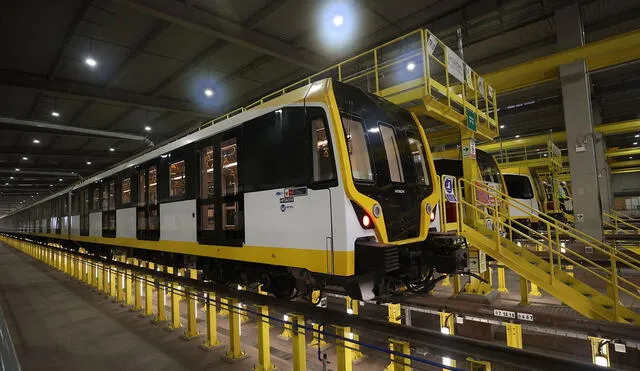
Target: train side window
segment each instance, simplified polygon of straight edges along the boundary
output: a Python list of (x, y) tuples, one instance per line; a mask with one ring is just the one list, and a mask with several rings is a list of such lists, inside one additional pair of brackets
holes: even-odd
[[(238, 163), (237, 142), (236, 138), (231, 138), (221, 143), (220, 159), (221, 177), (221, 193), (222, 197), (227, 197), (237, 195), (238, 191)], [(225, 230), (240, 230), (239, 219), (239, 205), (238, 201), (225, 201), (222, 205), (222, 228)]]
[(169, 197), (181, 197), (185, 195), (185, 183), (186, 177), (185, 166), (185, 162), (186, 161), (182, 160), (177, 162), (171, 163), (169, 166)]
[(96, 186), (93, 190), (92, 195), (92, 207), (93, 211), (99, 211), (100, 209), (100, 191), (99, 187)]
[(111, 180), (109, 183), (108, 202), (108, 210), (114, 210), (116, 209), (115, 202), (115, 197), (116, 193), (115, 186), (115, 180)]
[(129, 205), (131, 202), (131, 178), (130, 177), (122, 179), (121, 184), (121, 203), (124, 207), (125, 206)]
[(106, 182), (102, 184), (102, 203), (101, 210), (106, 212), (109, 208), (109, 194), (108, 185)]
[(393, 128), (383, 124), (379, 124), (379, 128), (385, 149), (391, 182), (404, 182), (404, 176), (397, 140)]
[(158, 180), (157, 167), (154, 165), (148, 168), (148, 180), (149, 184), (148, 189), (148, 203), (150, 207), (148, 215), (148, 227), (150, 231), (155, 231), (159, 230), (159, 210), (157, 206), (158, 204), (157, 182)]
[(322, 118), (317, 118), (312, 120), (311, 125), (311, 129), (312, 141), (311, 139), (313, 162), (313, 182), (319, 182), (333, 180), (335, 177), (332, 151), (328, 137), (328, 129), (324, 119)]
[(408, 142), (416, 173), (416, 178), (417, 184), (422, 185), (429, 185), (429, 179), (426, 162), (424, 156), (424, 148), (420, 140), (416, 139), (414, 133), (408, 133)]
[(343, 126), (347, 143), (352, 171), (352, 175), (355, 180), (373, 181), (373, 175), (364, 127), (362, 122), (351, 119), (346, 117), (342, 117)]
[(201, 152), (200, 170), (201, 174), (200, 179), (200, 199), (210, 199), (214, 197), (214, 161), (213, 157), (214, 155), (213, 146), (208, 146), (210, 147), (203, 148)]
[(145, 171), (141, 171), (138, 175), (138, 206), (145, 206), (146, 202), (146, 173)]

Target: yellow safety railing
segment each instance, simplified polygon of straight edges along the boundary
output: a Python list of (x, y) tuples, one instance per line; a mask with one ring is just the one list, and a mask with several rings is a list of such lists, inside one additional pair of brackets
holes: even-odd
[(640, 219), (638, 219), (624, 213), (624, 212), (614, 209), (610, 209), (609, 212), (610, 214), (614, 215), (619, 218), (624, 220), (631, 221), (640, 221)]
[(613, 213), (603, 212), (603, 224), (607, 227), (613, 228), (613, 234), (640, 234), (640, 229), (637, 225), (632, 224)]
[(467, 116), (473, 116), (476, 127), (475, 131), (486, 138), (492, 139), (499, 135), (496, 93), (484, 79), (463, 62), (461, 58), (427, 29), (419, 29), (352, 57), (326, 69), (271, 93), (246, 106), (238, 108), (201, 125), (203, 128), (227, 119), (237, 114), (258, 106), (291, 91), (324, 78), (332, 78), (342, 82), (351, 84), (400, 104), (419, 106), (426, 106), (426, 114), (452, 125), (469, 127)]
[[(481, 183), (458, 178), (458, 188), (470, 192), (472, 196), (470, 201), (460, 197), (458, 205), (459, 215), (464, 214), (464, 223), (460, 217), (460, 230), (471, 228), (481, 231), (495, 240), (497, 250), (504, 248), (502, 244), (504, 240), (519, 240), (536, 247), (538, 251), (547, 251), (548, 257), (550, 280), (553, 284), (555, 271), (561, 271), (562, 263), (574, 265), (574, 271), (579, 270), (610, 287), (607, 294), (614, 304), (614, 312), (618, 313), (620, 305), (620, 294), (624, 294), (633, 300), (640, 300), (640, 284), (618, 274), (620, 269), (627, 269), (640, 273), (640, 260), (634, 255), (627, 254), (568, 225), (535, 210), (516, 200), (510, 199), (508, 195)], [(593, 255), (576, 251), (563, 245), (567, 238), (592, 249), (608, 262), (609, 267), (593, 260)], [(508, 213), (509, 207), (514, 207), (528, 215), (540, 228), (534, 229), (510, 217)], [(484, 198), (497, 201), (480, 206), (477, 202), (479, 194), (485, 194)], [(493, 229), (486, 228), (484, 224), (476, 222), (488, 218), (492, 219)]]

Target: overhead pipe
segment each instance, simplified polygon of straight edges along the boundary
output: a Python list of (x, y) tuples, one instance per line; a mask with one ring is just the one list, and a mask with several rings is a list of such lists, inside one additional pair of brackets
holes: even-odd
[(18, 119), (7, 117), (0, 117), (0, 123), (10, 124), (20, 126), (34, 127), (42, 129), (46, 129), (56, 131), (64, 131), (84, 134), (91, 136), (113, 138), (136, 141), (142, 141), (146, 143), (150, 146), (154, 146), (154, 143), (148, 137), (125, 133), (76, 127), (64, 125), (53, 124), (40, 121)]

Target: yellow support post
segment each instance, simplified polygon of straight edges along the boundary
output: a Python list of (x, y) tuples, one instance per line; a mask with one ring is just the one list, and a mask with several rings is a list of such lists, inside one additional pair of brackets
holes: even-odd
[(462, 285), (461, 283), (461, 279), (460, 275), (454, 275), (453, 278), (453, 296), (457, 295), (461, 290)]
[[(190, 288), (186, 290), (187, 317), (187, 329), (182, 337), (186, 340), (190, 340), (200, 335), (199, 334), (196, 321), (197, 319), (197, 294), (195, 290)], [(186, 273), (189, 278), (193, 279), (197, 279), (197, 269), (188, 269)]]
[(218, 313), (219, 316), (223, 318), (225, 318), (229, 316), (229, 303), (227, 298), (220, 298), (221, 306), (220, 310)]
[[(456, 367), (456, 360), (449, 357), (443, 356), (442, 359), (442, 364), (446, 366), (452, 367)], [(444, 371), (449, 371), (449, 369), (445, 368), (441, 369)]]
[(490, 361), (477, 360), (471, 357), (467, 357), (467, 361), (469, 361), (471, 366), (470, 371), (490, 371), (492, 370)]
[(81, 257), (80, 256), (76, 256), (75, 262), (76, 270), (75, 268), (76, 276), (75, 278), (80, 281), (84, 280), (83, 279), (83, 262)]
[[(165, 305), (166, 307), (166, 290), (168, 286), (168, 283), (163, 284), (160, 279), (156, 279), (155, 281), (157, 296), (156, 304), (157, 308), (156, 315), (154, 322), (163, 322), (167, 320)], [(157, 270), (159, 271), (163, 271), (163, 267), (160, 265), (158, 265)]]
[[(145, 304), (144, 305), (144, 311), (143, 316), (153, 316), (153, 278), (149, 274), (145, 276), (146, 281), (144, 284), (145, 291), (144, 300)], [(147, 262), (146, 267), (151, 270), (155, 269), (155, 264), (151, 262)]]
[[(124, 271), (122, 268), (118, 267), (116, 273), (117, 271), (117, 302), (122, 303), (126, 302), (125, 301), (125, 295), (124, 291), (125, 287), (124, 276)], [(122, 259), (119, 260), (122, 261)]]
[(107, 264), (102, 264), (103, 283), (103, 287), (102, 289), (103, 293), (109, 296), (109, 281), (108, 277), (109, 269), (109, 265)]
[(591, 345), (592, 363), (599, 366), (606, 367), (610, 367), (611, 364), (610, 361), (609, 342), (605, 339), (589, 336), (590, 343)]
[[(167, 327), (170, 329), (177, 329), (183, 326), (180, 321), (180, 295), (177, 291), (179, 285), (173, 281), (172, 283), (168, 283), (170, 286), (171, 294), (170, 292), (171, 298), (171, 320)], [(167, 267), (167, 272), (173, 275), (174, 271), (173, 267)]]
[(206, 299), (205, 303), (207, 310), (206, 314), (207, 316), (207, 332), (205, 340), (200, 347), (206, 350), (213, 350), (218, 348), (222, 346), (222, 345), (218, 339), (217, 334), (216, 299), (216, 294), (213, 292), (209, 292)]
[(528, 295), (527, 279), (520, 277), (520, 294), (521, 298), (520, 305), (527, 305), (529, 304)]
[(498, 266), (497, 271), (498, 289), (497, 287), (498, 292), (503, 293), (508, 293), (509, 291), (506, 285), (506, 280), (505, 267), (503, 266)]
[(538, 287), (535, 283), (531, 282), (530, 283), (531, 291), (530, 289), (529, 294), (530, 296), (541, 297), (542, 295)]
[(443, 312), (439, 312), (440, 324), (440, 329), (441, 333), (448, 335), (454, 335), (455, 333), (455, 317), (453, 313)]
[[(142, 276), (136, 273), (133, 277), (134, 293), (134, 306), (133, 311), (140, 311), (143, 309), (142, 294), (143, 287), (142, 284)], [(140, 266), (141, 262), (134, 258), (133, 261), (136, 266)]]
[[(390, 355), (391, 363), (384, 369), (387, 371), (411, 371), (411, 363), (409, 358), (398, 355), (391, 353)], [(393, 339), (389, 339), (389, 347), (391, 351), (408, 355), (410, 354), (410, 347), (409, 342)]]
[[(359, 311), (359, 301), (351, 298), (347, 296), (346, 301), (347, 313), (354, 315), (358, 315)], [(351, 347), (352, 349), (352, 362), (360, 362), (365, 356), (360, 350), (359, 344), (353, 343)], [(359, 339), (359, 335), (352, 331), (353, 336), (353, 340), (358, 341)]]
[[(401, 324), (401, 304), (396, 304), (390, 303), (387, 305), (388, 313), (388, 322), (395, 324)], [(398, 362), (396, 357), (394, 354), (390, 354), (391, 363), (384, 369), (390, 371), (405, 371), (404, 364), (396, 363)], [(399, 340), (393, 339), (389, 339), (389, 349), (392, 351), (402, 351), (397, 349), (398, 347), (403, 350), (403, 346)], [(408, 342), (407, 347), (408, 349)]]
[(291, 320), (291, 314), (285, 314), (283, 317), (284, 322), (283, 327), (283, 332), (277, 336), (283, 340), (289, 340), (293, 337), (292, 326), (290, 322)]
[(324, 339), (324, 335), (319, 331), (322, 331), (324, 327), (317, 323), (313, 322), (312, 323), (313, 332), (311, 341), (308, 345), (309, 347), (320, 348), (320, 350), (322, 350), (326, 349), (329, 345)]
[(96, 263), (97, 265), (96, 270), (97, 268), (97, 278), (96, 287), (98, 292), (100, 292), (102, 291), (104, 286), (103, 281), (104, 277), (103, 276), (103, 267), (101, 263)]
[(449, 275), (446, 276), (448, 277), (446, 277), (440, 282), (442, 287), (450, 287), (451, 285), (451, 280)]
[[(126, 269), (125, 278), (125, 296), (126, 294), (125, 301), (125, 305), (131, 307), (133, 306), (133, 273), (131, 269)], [(126, 261), (127, 265), (129, 265), (133, 264), (133, 259), (131, 258), (127, 258)]]
[(293, 334), (292, 339), (293, 361), (293, 371), (306, 371), (306, 352), (305, 321), (303, 315), (299, 314), (294, 314), (290, 315), (292, 323), (293, 328), (292, 330)]
[(567, 265), (566, 268), (566, 272), (569, 276), (574, 277), (574, 266), (572, 265)]
[(346, 339), (352, 339), (352, 334), (350, 330), (350, 327), (334, 326), (336, 330), (336, 334), (338, 338), (336, 340), (336, 351), (337, 371), (352, 371), (352, 358), (351, 351), (352, 345), (350, 342), (348, 345)]
[(85, 259), (86, 273), (86, 282), (88, 286), (93, 286), (94, 284), (94, 277), (95, 279), (94, 272), (94, 268), (93, 263), (91, 260), (87, 259), (86, 261)]
[(260, 305), (256, 306), (258, 313), (257, 323), (258, 335), (258, 362), (253, 369), (255, 371), (271, 371), (277, 368), (271, 364), (270, 352), (270, 348), (269, 317), (268, 319), (269, 313), (268, 306)]
[[(242, 311), (240, 312), (241, 324), (243, 324), (249, 322), (249, 317), (246, 311)], [(238, 285), (238, 290), (246, 290), (246, 287), (244, 286)], [(240, 308), (243, 308), (243, 310), (246, 306), (242, 303), (240, 302), (239, 304)]]
[(231, 298), (228, 299), (229, 309), (229, 342), (227, 351), (223, 359), (230, 363), (234, 363), (239, 361), (248, 357), (241, 349), (241, 343), (240, 339), (241, 331), (240, 314), (238, 309), (239, 307), (239, 300)]
[(504, 323), (506, 330), (506, 336), (507, 346), (509, 347), (521, 349), (523, 348), (522, 329), (520, 324), (510, 323)]

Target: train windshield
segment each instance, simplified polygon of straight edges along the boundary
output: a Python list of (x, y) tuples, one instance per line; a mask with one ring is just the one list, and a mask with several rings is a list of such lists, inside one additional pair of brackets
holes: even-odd
[(497, 164), (493, 157), (489, 154), (481, 150), (477, 150), (476, 155), (478, 166), (480, 170), (481, 176), (483, 181), (494, 183), (502, 185), (501, 173)]
[(522, 175), (510, 174), (505, 174), (504, 177), (507, 188), (508, 193), (510, 197), (514, 198), (523, 199), (531, 199), (534, 197), (533, 190), (530, 179), (526, 176)]

